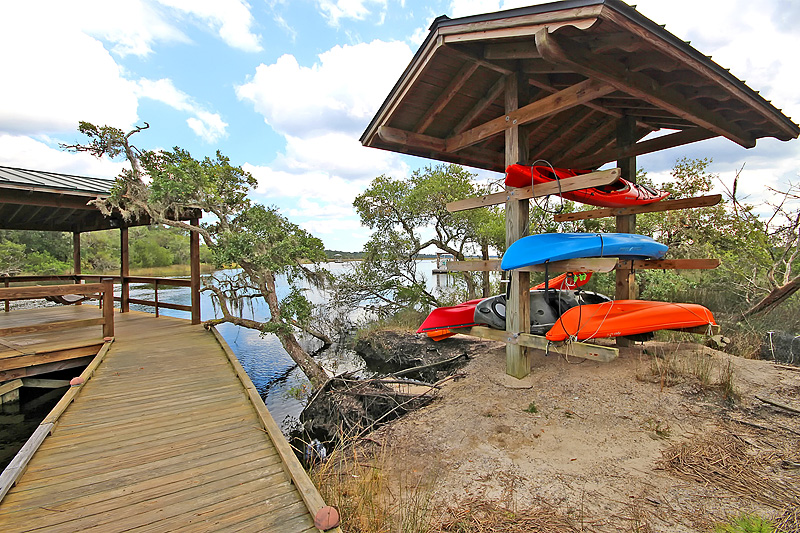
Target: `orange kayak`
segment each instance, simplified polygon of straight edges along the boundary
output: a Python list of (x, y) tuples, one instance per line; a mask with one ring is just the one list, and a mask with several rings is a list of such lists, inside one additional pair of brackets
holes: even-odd
[(661, 330), (676, 330), (716, 324), (712, 312), (699, 304), (659, 302), (636, 300), (618, 300), (604, 303), (578, 306), (570, 309), (560, 316), (553, 326), (545, 335), (548, 340), (555, 342), (563, 341), (569, 338), (575, 338), (580, 341), (595, 338), (605, 338), (635, 335)]

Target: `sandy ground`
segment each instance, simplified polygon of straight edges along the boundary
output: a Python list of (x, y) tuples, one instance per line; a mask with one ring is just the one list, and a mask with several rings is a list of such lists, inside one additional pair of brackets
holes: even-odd
[[(577, 531), (710, 531), (714, 524), (746, 511), (773, 518), (800, 506), (800, 473), (800, 415), (763, 403), (755, 395), (800, 408), (800, 371), (768, 362), (733, 357), (697, 344), (651, 342), (620, 350), (620, 357), (609, 364), (533, 352), (531, 375), (521, 381), (505, 376), (505, 346), (499, 343), (481, 342), (471, 362), (461, 370), (463, 377), (444, 384), (435, 402), (373, 432), (363, 446), (382, 445), (387, 451), (387, 470), (398, 482), (413, 477), (432, 484), (433, 498), (439, 505), (454, 506), (480, 498), (499, 502), (506, 508), (520, 510), (547, 506), (570, 518)], [(680, 476), (662, 462), (681, 443), (701, 454), (710, 471), (693, 476)], [(704, 446), (727, 442), (738, 443), (739, 460), (733, 461), (720, 453), (705, 451)], [(739, 398), (733, 404), (726, 402), (720, 384), (732, 383)], [(715, 461), (721, 461), (721, 475), (712, 474)], [(726, 368), (732, 369), (732, 380), (725, 377)], [(772, 500), (761, 493), (778, 493)], [(748, 465), (740, 466), (742, 453)]]

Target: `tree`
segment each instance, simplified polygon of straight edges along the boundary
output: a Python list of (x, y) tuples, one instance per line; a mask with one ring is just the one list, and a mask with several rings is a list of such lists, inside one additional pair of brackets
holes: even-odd
[(7, 276), (14, 275), (20, 272), (25, 262), (25, 245), (12, 242), (0, 242), (0, 276)]
[[(448, 202), (487, 193), (486, 189), (475, 184), (473, 175), (458, 165), (437, 165), (415, 171), (409, 180), (399, 180), (383, 175), (374, 179), (369, 188), (355, 199), (354, 204), (363, 224), (374, 231), (364, 250), (364, 260), (356, 265), (351, 273), (338, 277), (339, 298), (353, 305), (366, 305), (380, 311), (381, 315), (389, 315), (406, 308), (424, 309), (440, 305), (437, 295), (426, 288), (425, 279), (417, 269), (416, 259), (420, 253), (433, 247), (450, 254), (457, 260), (464, 260), (469, 254), (480, 254), (488, 260), (489, 247), (505, 240), (501, 211), (485, 209), (449, 213), (445, 207)], [(480, 282), (472, 273), (463, 273), (461, 277), (466, 287), (466, 298), (475, 298)]]
[[(312, 267), (326, 259), (322, 242), (286, 219), (276, 209), (252, 203), (246, 196), (257, 181), (240, 167), (232, 166), (229, 159), (217, 151), (215, 158), (194, 159), (188, 151), (176, 147), (169, 151), (140, 151), (130, 143), (131, 136), (149, 127), (147, 123), (128, 132), (108, 126), (99, 127), (87, 122), (80, 122), (79, 131), (89, 137), (89, 144), (64, 146), (68, 149), (113, 157), (125, 156), (132, 168), (122, 170), (108, 199), (95, 201), (105, 215), (117, 210), (126, 220), (145, 217), (157, 223), (198, 233), (210, 250), (216, 266), (239, 265), (242, 274), (224, 279), (215, 278), (202, 289), (210, 291), (223, 316), (205, 323), (211, 325), (227, 322), (277, 336), (285, 349), (316, 387), (328, 380), (325, 371), (300, 345), (295, 335), (298, 328), (329, 343), (329, 338), (310, 327), (311, 305), (303, 294), (302, 283), (320, 284), (325, 281), (324, 273)], [(234, 312), (254, 298), (262, 298), (267, 304), (271, 316), (264, 322), (245, 319)], [(199, 208), (213, 215), (214, 222), (193, 225), (179, 219), (182, 212), (189, 207)], [(275, 278), (285, 275), (290, 287), (289, 294), (279, 299)]]

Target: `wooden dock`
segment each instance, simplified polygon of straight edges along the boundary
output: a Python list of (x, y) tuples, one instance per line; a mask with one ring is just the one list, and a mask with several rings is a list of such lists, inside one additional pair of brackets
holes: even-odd
[[(185, 320), (132, 312), (116, 315), (116, 337), (93, 363), (92, 374), (85, 384), (69, 389), (64, 414), (54, 413), (44, 421), (43, 440), (19, 479), (0, 502), (0, 532), (30, 531), (234, 531), (316, 532), (313, 516), (324, 504), (290, 449), (251, 382), (221, 337)], [(99, 312), (90, 306), (53, 308), (53, 313), (79, 315)], [(0, 328), (6, 320), (27, 312), (0, 313)], [(87, 336), (97, 337), (100, 328), (83, 328)], [(76, 342), (77, 333), (72, 332), (68, 341)], [(37, 310), (39, 320), (46, 312)]]

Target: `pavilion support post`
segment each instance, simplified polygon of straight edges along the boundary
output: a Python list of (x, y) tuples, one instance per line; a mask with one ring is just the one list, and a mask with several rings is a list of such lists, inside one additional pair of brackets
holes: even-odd
[[(195, 231), (190, 231), (190, 253), (191, 275), (191, 306), (192, 324), (199, 324), (201, 321), (200, 298), (200, 252), (199, 233)], [(190, 221), (191, 225), (195, 226), (199, 226), (199, 219), (195, 218)]]
[(102, 312), (104, 320), (103, 327), (103, 337), (114, 337), (115, 332), (114, 327), (114, 304), (113, 281), (111, 278), (107, 278), (100, 281), (103, 285), (102, 302)]
[(129, 277), (129, 242), (128, 227), (120, 227), (120, 243), (121, 265), (120, 269), (121, 287), (121, 297), (120, 312), (129, 312), (129, 290), (130, 286)]
[[(530, 304), (528, 295), (530, 287), (530, 273), (513, 270), (510, 276), (509, 298), (506, 309), (506, 330), (509, 334), (530, 333)], [(529, 201), (509, 198), (505, 205), (506, 229), (506, 246), (525, 236), (529, 225)], [(512, 123), (505, 131), (505, 166), (519, 162), (525, 164), (528, 152), (525, 140), (526, 136), (520, 132), (520, 126)], [(506, 348), (506, 373), (520, 379), (530, 374), (530, 357), (526, 348), (517, 344), (507, 343)], [(510, 113), (518, 109), (520, 105), (520, 76), (516, 72), (505, 78), (505, 112)]]
[[(616, 271), (616, 285), (615, 300), (630, 299), (636, 299), (635, 275), (633, 269), (619, 268)], [(617, 146), (619, 150), (624, 151), (635, 143), (635, 119), (626, 116), (621, 119), (617, 132)], [(616, 164), (621, 170), (621, 177), (633, 183), (636, 183), (636, 156), (619, 159)], [(636, 214), (616, 216), (616, 233), (634, 233), (636, 224)], [(629, 346), (633, 343), (627, 339), (621, 337), (617, 339), (617, 346)]]
[[(73, 272), (75, 283), (78, 284), (82, 283), (81, 276), (81, 243), (80, 232), (76, 231), (73, 234)], [(82, 304), (79, 300), (75, 305), (80, 305)]]

